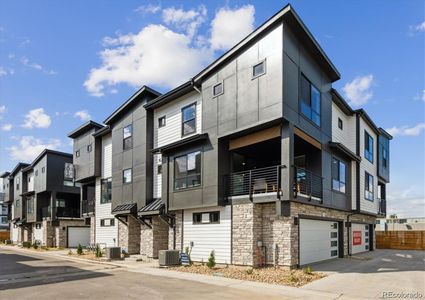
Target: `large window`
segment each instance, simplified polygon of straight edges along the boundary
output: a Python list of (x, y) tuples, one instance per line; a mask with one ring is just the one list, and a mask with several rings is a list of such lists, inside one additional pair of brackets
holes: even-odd
[(372, 137), (365, 131), (364, 138), (364, 157), (372, 163), (373, 163), (373, 144), (374, 142)]
[(300, 102), (301, 102), (300, 106), (302, 114), (304, 115), (313, 122), (320, 127), (321, 121), (321, 96), (320, 92), (305, 76), (301, 75), (301, 91), (300, 93), (301, 97)]
[(132, 147), (132, 126), (131, 124), (123, 128), (123, 149), (126, 150), (131, 149)]
[(123, 184), (127, 184), (132, 182), (132, 169), (127, 169), (123, 170)]
[(365, 196), (364, 194), (365, 199), (372, 201), (374, 200), (374, 180), (373, 176), (366, 172), (365, 173)]
[(383, 167), (386, 168), (388, 167), (388, 153), (386, 148), (384, 147), (383, 146), (382, 153)]
[(30, 198), (29, 200), (28, 198), (27, 205), (27, 213), (30, 214), (34, 213), (34, 198)]
[(110, 203), (111, 201), (112, 183), (112, 179), (110, 178), (106, 179), (103, 179), (101, 182), (101, 203)]
[(196, 130), (196, 103), (190, 105), (183, 108), (182, 111), (182, 136), (184, 136), (195, 132)]
[(18, 176), (16, 179), (16, 190), (20, 190), (20, 179)]
[(179, 190), (199, 186), (201, 183), (201, 154), (200, 150), (195, 152), (191, 153), (175, 158), (174, 167), (175, 180), (174, 178), (175, 185), (175, 190)]
[(338, 191), (344, 193), (346, 192), (346, 164), (343, 162), (333, 157), (332, 162), (332, 189), (336, 191)]

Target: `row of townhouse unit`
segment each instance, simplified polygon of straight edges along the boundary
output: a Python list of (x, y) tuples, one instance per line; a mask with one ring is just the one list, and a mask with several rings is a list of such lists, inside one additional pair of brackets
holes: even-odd
[(1, 175), (4, 201), (9, 207), (10, 234), (12, 242), (19, 244), (24, 242), (37, 243), (42, 246), (51, 247), (75, 247), (80, 243), (89, 243), (89, 228), (81, 217), (80, 210), (80, 187), (76, 185), (72, 177), (67, 176), (66, 169), (72, 167), (73, 154), (46, 149), (30, 164), (20, 163), (10, 172), (6, 172)]
[(218, 263), (253, 265), (271, 264), (289, 266), (297, 266), (372, 250), (375, 246), (375, 219), (386, 214), (385, 187), (389, 180), (389, 134), (377, 126), (363, 109), (353, 110), (331, 85), (341, 76), (289, 4), (185, 84), (163, 94), (144, 85), (101, 124), (89, 121), (67, 135), (73, 139), (73, 174), (75, 183), (81, 186), (81, 212), (86, 224), (90, 224), (90, 243), (106, 247), (118, 246), (128, 253), (157, 258), (159, 250), (190, 248), (192, 261), (205, 261), (213, 250)]

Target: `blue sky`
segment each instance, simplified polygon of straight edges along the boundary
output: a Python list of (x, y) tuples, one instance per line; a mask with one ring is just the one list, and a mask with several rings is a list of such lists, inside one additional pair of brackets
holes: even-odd
[[(247, 33), (282, 8), (287, 2), (269, 1), (109, 1), (0, 1), (0, 171), (10, 170), (20, 160), (32, 160), (45, 146), (71, 152), (70, 142), (65, 135), (88, 118), (101, 122), (141, 85), (147, 84), (162, 92), (166, 91), (189, 78)], [(397, 212), (401, 216), (425, 216), (425, 157), (425, 2), (419, 1), (292, 1), (291, 3), (343, 76), (334, 86), (356, 107), (364, 107), (377, 124), (395, 135), (391, 144), (391, 183), (388, 188), (389, 213)]]

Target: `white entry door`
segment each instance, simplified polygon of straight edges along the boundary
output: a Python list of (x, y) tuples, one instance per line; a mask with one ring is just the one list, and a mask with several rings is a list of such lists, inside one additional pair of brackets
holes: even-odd
[(338, 222), (306, 219), (300, 219), (299, 227), (300, 237), (299, 249), (300, 253), (300, 265), (304, 265), (338, 257), (339, 255), (339, 245)]
[(90, 227), (68, 227), (68, 248), (75, 248), (80, 244), (84, 247), (89, 245), (90, 243)]

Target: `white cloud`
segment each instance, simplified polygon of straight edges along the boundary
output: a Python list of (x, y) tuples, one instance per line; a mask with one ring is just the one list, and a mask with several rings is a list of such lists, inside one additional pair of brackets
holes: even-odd
[(397, 214), (398, 217), (413, 217), (418, 216), (418, 212), (422, 216), (424, 209), (425, 198), (423, 186), (407, 187), (405, 190), (392, 190), (392, 188), (388, 189), (387, 202), (387, 215), (393, 214)]
[(397, 127), (393, 127), (385, 130), (393, 136), (419, 136), (424, 129), (425, 131), (425, 123), (420, 123), (416, 125), (411, 127), (407, 126)]
[(174, 25), (178, 30), (182, 30), (186, 32), (189, 37), (193, 37), (196, 33), (198, 29), (206, 20), (207, 14), (207, 9), (202, 5), (197, 9), (192, 9), (186, 11), (182, 9), (176, 9), (173, 7), (167, 8), (162, 11), (162, 18), (165, 24), (170, 25)]
[(414, 33), (416, 33), (425, 32), (425, 21), (423, 21), (423, 22), (416, 25), (414, 25), (410, 26), (410, 31)]
[(177, 33), (161, 25), (149, 25), (136, 34), (121, 35), (115, 39), (109, 38), (110, 47), (104, 50), (100, 54), (102, 64), (100, 67), (91, 69), (88, 78), (84, 83), (85, 87), (90, 94), (94, 96), (103, 96), (105, 87), (125, 83), (135, 87), (143, 84), (150, 85), (154, 85), (166, 88), (172, 88), (182, 83), (187, 80), (203, 67), (208, 62), (213, 58), (212, 53), (209, 49), (202, 47), (197, 47), (192, 45), (192, 39), (187, 35), (181, 33)]
[(56, 139), (51, 139), (46, 141), (36, 138), (32, 136), (24, 136), (19, 139), (19, 144), (8, 148), (9, 154), (11, 159), (17, 161), (25, 161), (29, 162), (36, 158), (44, 149), (50, 149), (54, 150), (61, 146), (60, 140)]
[(13, 127), (13, 125), (11, 124), (5, 124), (1, 126), (1, 130), (4, 131), (10, 131)]
[(343, 88), (342, 88), (350, 104), (354, 106), (359, 106), (365, 104), (372, 98), (373, 94), (371, 89), (373, 82), (373, 74), (368, 74), (370, 75), (356, 77), (353, 81), (346, 83)]
[(74, 115), (75, 118), (79, 118), (80, 120), (86, 122), (84, 121), (89, 121), (91, 118), (91, 116), (87, 110), (80, 110), (82, 111), (77, 111)]
[(0, 66), (0, 77), (5, 76), (8, 74), (8, 73), (4, 67)]
[(161, 6), (159, 5), (147, 4), (149, 5), (142, 5), (138, 7), (134, 10), (135, 12), (143, 14), (152, 13), (154, 14), (160, 11), (161, 10)]
[(211, 24), (212, 28), (211, 43), (212, 48), (216, 50), (226, 50), (233, 46), (243, 38), (253, 31), (254, 27), (254, 20), (255, 8), (251, 5), (246, 5), (236, 9), (222, 8), (217, 12), (215, 17)]
[(0, 115), (5, 113), (7, 110), (5, 105), (1, 105), (0, 108)]
[(422, 93), (421, 100), (424, 101), (425, 101), (425, 90), (423, 90)]
[(56, 75), (57, 73), (57, 72), (53, 70), (49, 70), (45, 68), (41, 65), (37, 63), (33, 62), (30, 61), (27, 57), (23, 56), (22, 58), (21, 56), (20, 62), (25, 66), (42, 72), (49, 75)]
[(25, 115), (24, 125), (23, 123), (21, 127), (28, 128), (32, 128), (36, 127), (37, 128), (47, 128), (51, 125), (51, 120), (50, 116), (45, 113), (43, 108), (39, 108), (31, 110)]
[(21, 48), (26, 46), (30, 44), (31, 42), (31, 40), (27, 38), (26, 38), (20, 43), (19, 47), (20, 46)]

